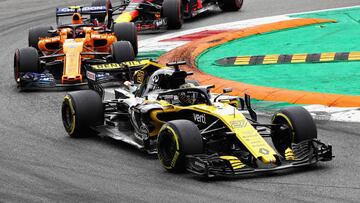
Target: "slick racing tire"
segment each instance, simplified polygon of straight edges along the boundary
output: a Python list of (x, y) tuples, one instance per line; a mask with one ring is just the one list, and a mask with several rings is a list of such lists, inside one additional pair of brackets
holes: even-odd
[[(99, 6), (106, 6), (107, 12), (110, 9), (112, 9), (112, 5), (110, 0), (94, 0), (91, 5), (92, 7)], [(104, 23), (107, 15), (106, 13), (104, 14), (90, 14), (90, 20), (92, 21), (96, 19), (101, 23)]]
[(122, 23), (118, 23), (114, 25), (114, 33), (118, 41), (129, 41), (131, 44), (133, 48), (135, 56), (137, 56), (138, 50), (138, 45), (137, 30), (135, 24), (131, 22), (124, 22)]
[(131, 61), (135, 60), (135, 56), (133, 48), (130, 42), (126, 41), (118, 41), (114, 43), (113, 42), (111, 52), (113, 60), (113, 62), (117, 63), (121, 63), (127, 61)]
[(15, 51), (14, 58), (14, 77), (16, 82), (19, 82), (20, 74), (22, 72), (32, 72), (39, 73), (40, 71), (39, 55), (37, 50), (35, 48), (31, 47), (27, 47), (27, 48), (18, 49)]
[(291, 147), (291, 143), (299, 143), (306, 140), (317, 139), (317, 130), (316, 125), (313, 119), (308, 111), (302, 107), (298, 106), (294, 107), (290, 107), (282, 109), (276, 113), (274, 115), (272, 119), (272, 123), (281, 125), (281, 127), (273, 127), (271, 131), (271, 137), (274, 145), (277, 150), (280, 154), (284, 155), (286, 149)]
[(164, 0), (162, 6), (163, 15), (167, 18), (168, 29), (179, 29), (182, 27), (183, 21), (183, 12), (182, 1), (180, 0)]
[(28, 43), (29, 47), (33, 47), (37, 49), (39, 49), (38, 47), (38, 43), (40, 38), (50, 37), (53, 35), (47, 31), (52, 30), (53, 30), (53, 27), (51, 26), (40, 26), (42, 27), (38, 27), (32, 28), (30, 29), (28, 35)]
[(68, 93), (64, 98), (61, 111), (62, 113), (62, 119), (64, 127), (69, 136), (74, 138), (81, 137), (86, 137), (90, 135), (90, 126), (95, 126), (104, 124), (104, 110), (102, 100), (98, 93), (92, 90), (82, 90)]
[(222, 11), (236, 11), (240, 10), (243, 4), (243, 0), (219, 0), (218, 3), (219, 1), (219, 6)]
[(158, 157), (162, 166), (167, 170), (171, 172), (177, 172), (184, 171), (186, 166), (185, 159), (185, 155), (197, 154), (201, 154), (204, 150), (202, 138), (199, 130), (197, 126), (192, 122), (188, 120), (173, 120), (163, 125), (159, 133), (157, 141), (157, 145)]

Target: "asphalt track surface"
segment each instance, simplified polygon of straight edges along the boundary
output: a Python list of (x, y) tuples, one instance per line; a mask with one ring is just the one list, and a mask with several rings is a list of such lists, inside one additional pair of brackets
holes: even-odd
[[(0, 59), (2, 66), (0, 80), (0, 202), (46, 202), (50, 201), (63, 202), (220, 202), (295, 202), (299, 201), (334, 202), (358, 202), (360, 195), (360, 176), (358, 168), (360, 167), (360, 128), (359, 124), (324, 122), (318, 124), (319, 136), (323, 141), (332, 143), (336, 157), (332, 162), (321, 163), (315, 167), (309, 167), (304, 169), (232, 180), (224, 179), (207, 180), (198, 178), (190, 174), (171, 174), (164, 171), (155, 157), (144, 154), (125, 144), (107, 139), (94, 138), (84, 139), (72, 139), (67, 136), (61, 123), (60, 112), (61, 102), (65, 92), (41, 92), (19, 93), (14, 82), (12, 67), (14, 49), (26, 46), (28, 28), (40, 24), (53, 24), (55, 7), (71, 5), (74, 1), (66, 0), (24, 0), (20, 1), (0, 0)], [(294, 1), (282, 0), (249, 0), (245, 2), (243, 10), (237, 13), (227, 13), (213, 12), (187, 22), (183, 29), (188, 29), (212, 24), (295, 12), (358, 5), (360, 0), (321, 0), (317, 1), (309, 0)], [(76, 1), (79, 5), (86, 1)], [(139, 38), (147, 38), (152, 36), (147, 35)]]

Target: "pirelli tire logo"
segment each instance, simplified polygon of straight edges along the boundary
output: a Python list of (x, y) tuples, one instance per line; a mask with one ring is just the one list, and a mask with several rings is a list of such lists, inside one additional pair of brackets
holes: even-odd
[(316, 63), (333, 62), (356, 61), (360, 61), (360, 51), (355, 51), (353, 52), (335, 52), (317, 53), (309, 54), (305, 53), (297, 54), (277, 54), (265, 55), (243, 56), (229, 57), (216, 60), (216, 64), (224, 66), (229, 66), (233, 65), (238, 66), (261, 65), (282, 64), (288, 64), (311, 63)]

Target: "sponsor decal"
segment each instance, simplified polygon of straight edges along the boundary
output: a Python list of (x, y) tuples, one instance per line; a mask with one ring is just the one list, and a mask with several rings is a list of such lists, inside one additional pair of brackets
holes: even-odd
[(152, 79), (153, 82), (156, 83), (159, 81), (159, 75), (155, 75)]
[(124, 68), (125, 67), (117, 63), (108, 63), (106, 64), (93, 65), (91, 66), (93, 69), (100, 70), (105, 70), (120, 69)]
[(84, 12), (99, 11), (106, 11), (106, 6), (98, 6), (88, 7), (72, 6), (73, 7), (63, 8), (57, 8), (57, 13), (72, 13), (76, 11), (74, 10), (80, 10), (80, 12)]
[(84, 12), (89, 11), (100, 11), (105, 10), (106, 12), (106, 6), (94, 6), (92, 7), (84, 7), (80, 10), (83, 12), (86, 11)]
[(136, 81), (138, 84), (143, 82), (145, 74), (145, 72), (140, 70), (138, 72), (137, 70), (135, 77), (136, 77)]
[(233, 120), (235, 121), (231, 121), (230, 124), (233, 128), (244, 128), (246, 127), (248, 122), (245, 120)]
[(126, 65), (130, 67), (135, 66), (145, 65), (145, 64), (149, 63), (149, 60), (142, 60), (138, 61), (129, 61), (120, 63), (123, 65)]
[(194, 121), (198, 122), (199, 123), (206, 124), (206, 118), (205, 114), (200, 114), (194, 113), (193, 115)]
[(269, 154), (269, 150), (268, 150), (264, 148), (260, 148), (259, 151), (261, 154), (268, 155)]
[(175, 167), (177, 160), (180, 154), (178, 151), (176, 151), (173, 158), (171, 162), (171, 167)]
[(92, 72), (88, 71), (86, 73), (87, 78), (94, 81), (96, 80), (96, 74)]

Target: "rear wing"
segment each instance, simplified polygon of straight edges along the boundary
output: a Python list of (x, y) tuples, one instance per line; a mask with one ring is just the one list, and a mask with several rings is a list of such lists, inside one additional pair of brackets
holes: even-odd
[(86, 65), (86, 76), (88, 83), (89, 88), (95, 91), (104, 99), (104, 88), (102, 84), (107, 83), (107, 84), (116, 83), (122, 85), (127, 81), (134, 81), (134, 76), (135, 72), (147, 67), (149, 64), (154, 63), (150, 60), (140, 60), (136, 61), (130, 61), (119, 63), (107, 63), (91, 65)]
[(106, 14), (107, 12), (107, 7), (105, 6), (87, 6), (83, 7), (79, 6), (72, 6), (70, 7), (56, 8), (56, 17), (65, 16), (70, 16), (74, 14), (75, 13), (79, 13), (84, 15), (95, 14)]
[(107, 63), (91, 65), (87, 65), (86, 70), (86, 76), (89, 81), (90, 82), (99, 84), (114, 81), (125, 81), (127, 80), (132, 81), (133, 79), (134, 73), (139, 70), (140, 70), (149, 64), (152, 63), (150, 60), (139, 60), (135, 61), (130, 61), (119, 63)]

